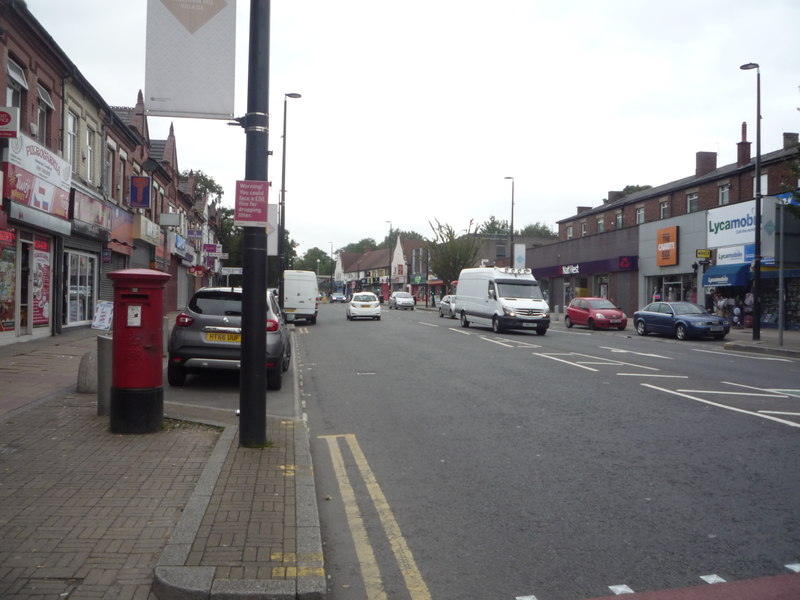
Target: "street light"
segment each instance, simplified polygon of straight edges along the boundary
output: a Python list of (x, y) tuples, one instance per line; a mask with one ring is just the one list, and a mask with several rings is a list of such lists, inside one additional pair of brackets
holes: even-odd
[(282, 143), (282, 162), (281, 185), (279, 205), (278, 249), (279, 267), (279, 303), (282, 309), (284, 306), (284, 280), (283, 273), (288, 267), (288, 259), (286, 251), (285, 212), (285, 200), (286, 152), (287, 101), (289, 97), (295, 99), (303, 97), (298, 93), (284, 93), (284, 100), (283, 128)]
[(509, 255), (511, 258), (511, 266), (514, 267), (514, 194), (515, 184), (514, 177), (510, 176), (507, 176), (503, 179), (511, 180), (512, 184), (511, 189), (511, 211), (510, 234), (510, 251)]
[(760, 300), (761, 258), (761, 115), (760, 70), (758, 63), (748, 63), (740, 66), (740, 70), (756, 70), (757, 103), (756, 138), (755, 179), (755, 235), (753, 291), (753, 314), (752, 341), (759, 341), (761, 325)]
[[(387, 237), (388, 258), (387, 281), (387, 291), (390, 296), (391, 293), (391, 256), (392, 250), (391, 245), (392, 221), (385, 221), (390, 225), (388, 239)], [(388, 301), (388, 295), (387, 298)]]
[(334, 266), (333, 251), (333, 243), (329, 242), (331, 249), (330, 255), (331, 257), (331, 267), (330, 271), (329, 290), (329, 299), (331, 295), (332, 297), (333, 289)]

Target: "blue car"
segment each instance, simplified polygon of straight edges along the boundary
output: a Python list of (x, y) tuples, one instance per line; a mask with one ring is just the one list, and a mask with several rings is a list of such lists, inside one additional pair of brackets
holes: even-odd
[(673, 335), (680, 340), (709, 336), (718, 339), (722, 339), (730, 332), (730, 324), (726, 318), (708, 313), (704, 307), (691, 302), (680, 301), (676, 302), (654, 302), (633, 314), (634, 326), (638, 334), (644, 336), (650, 333)]

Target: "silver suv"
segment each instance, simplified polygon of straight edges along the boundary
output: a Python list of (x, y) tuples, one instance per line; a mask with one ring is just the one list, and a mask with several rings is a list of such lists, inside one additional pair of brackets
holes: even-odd
[[(167, 373), (168, 383), (172, 386), (184, 386), (187, 374), (208, 369), (240, 370), (241, 352), (242, 288), (203, 288), (194, 293), (187, 306), (177, 317), (169, 338), (169, 355)], [(289, 332), (274, 294), (270, 290), (267, 294), (266, 360), (267, 388), (271, 390), (280, 390), (282, 386), (282, 374), (289, 369), (291, 357), (291, 344)]]

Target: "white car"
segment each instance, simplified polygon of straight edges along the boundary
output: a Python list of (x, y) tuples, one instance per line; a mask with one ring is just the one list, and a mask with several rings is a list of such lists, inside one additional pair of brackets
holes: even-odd
[(375, 320), (380, 320), (381, 314), (380, 302), (375, 294), (371, 292), (358, 292), (353, 295), (351, 301), (347, 304), (346, 311), (347, 320), (353, 320), (357, 318), (371, 318)]
[(416, 303), (411, 293), (399, 291), (400, 292), (393, 292), (389, 299), (388, 305), (390, 310), (393, 308), (398, 309), (411, 309), (413, 311)]

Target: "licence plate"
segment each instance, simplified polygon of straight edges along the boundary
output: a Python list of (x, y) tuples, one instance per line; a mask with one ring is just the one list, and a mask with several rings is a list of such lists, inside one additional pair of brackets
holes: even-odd
[(236, 343), (240, 343), (241, 339), (240, 334), (228, 333), (206, 332), (206, 341), (213, 342), (221, 342)]
[(618, 319), (612, 319), (609, 321), (613, 324), (619, 324), (621, 321)]
[(536, 327), (536, 324), (534, 323), (523, 323), (523, 327), (532, 328)]
[(285, 312), (289, 313), (291, 312), (295, 312), (295, 309), (293, 308), (287, 308), (286, 307)]
[(710, 326), (710, 331), (723, 331), (723, 327), (720, 325), (714, 325)]
[(363, 304), (362, 303), (361, 308), (371, 308), (371, 305), (369, 304)]

